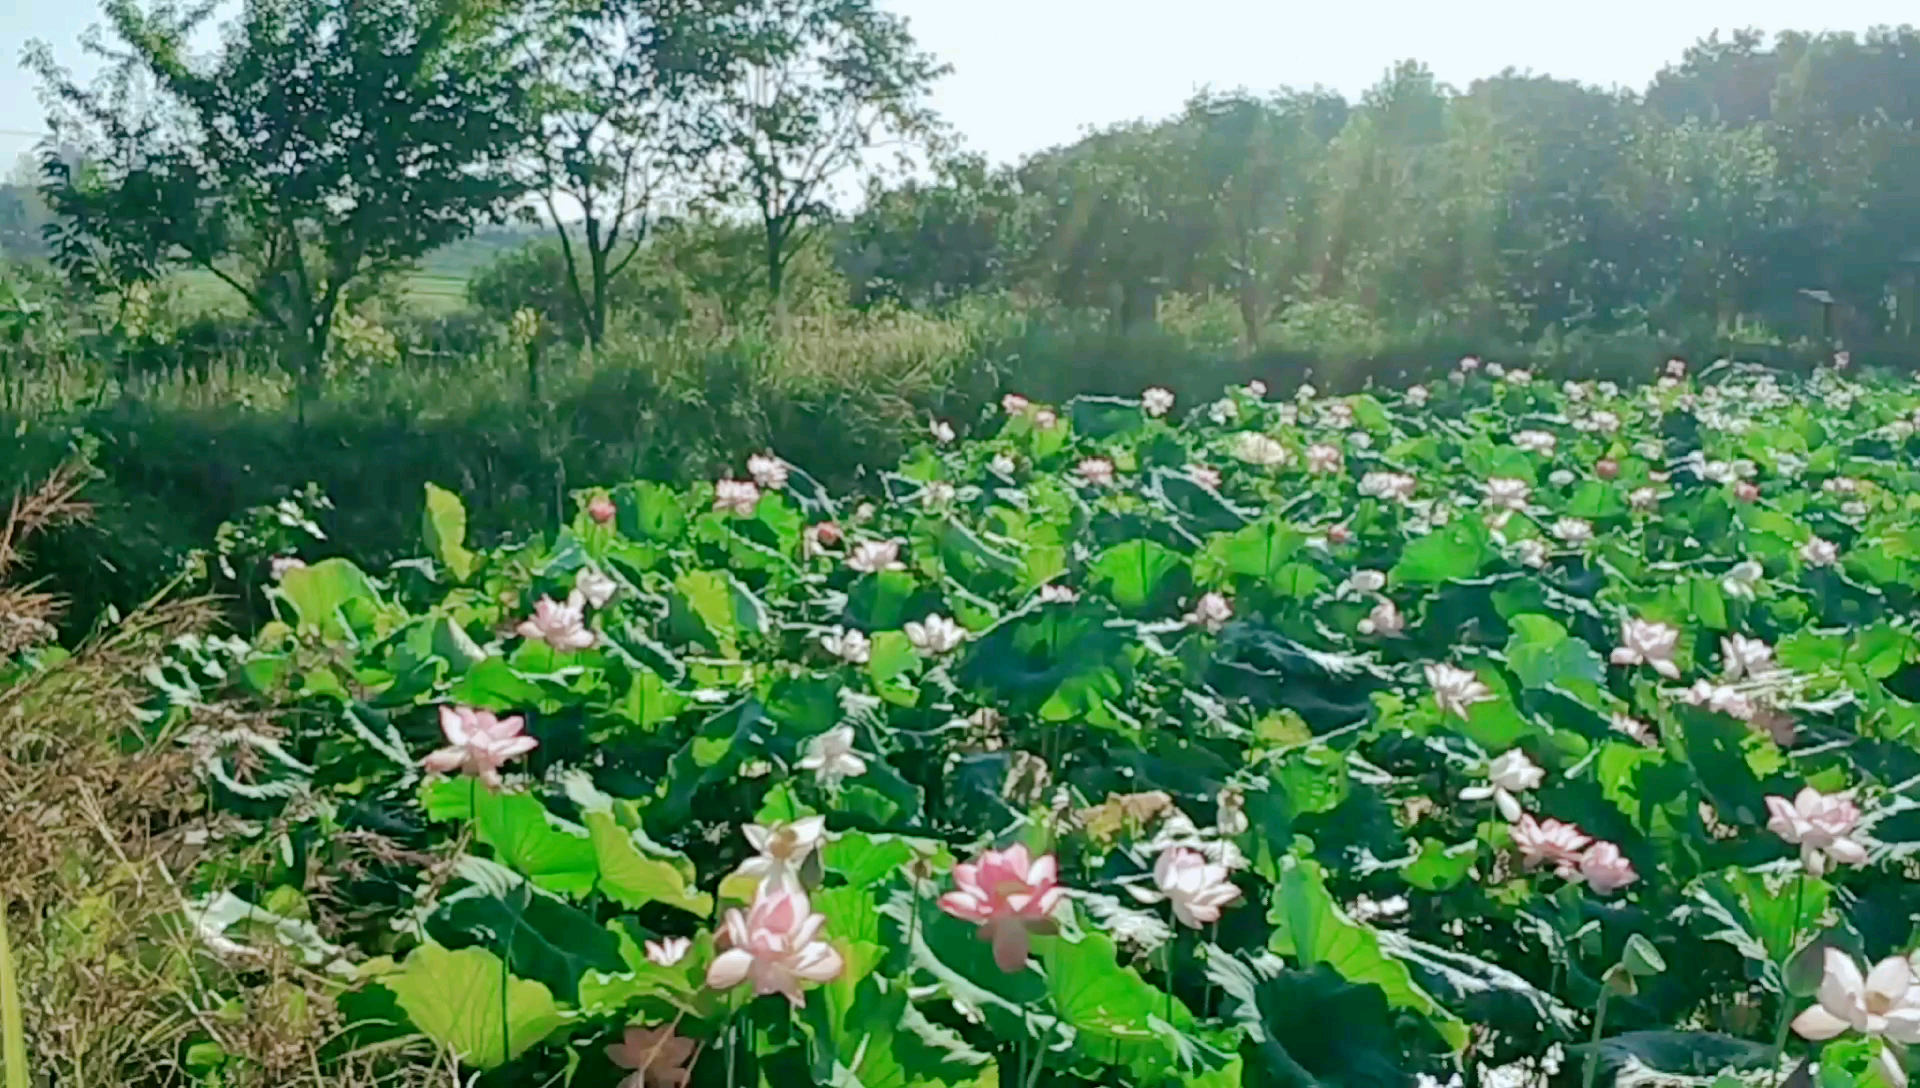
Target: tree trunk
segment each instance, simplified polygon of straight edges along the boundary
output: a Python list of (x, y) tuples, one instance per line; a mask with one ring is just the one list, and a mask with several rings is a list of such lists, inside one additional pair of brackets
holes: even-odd
[(767, 279), (770, 303), (778, 326), (784, 327), (785, 316), (784, 293), (784, 255), (785, 232), (783, 223), (777, 219), (767, 221), (765, 233), (765, 252)]

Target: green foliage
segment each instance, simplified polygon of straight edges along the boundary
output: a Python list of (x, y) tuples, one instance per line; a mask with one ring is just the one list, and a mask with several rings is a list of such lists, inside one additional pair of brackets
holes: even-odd
[[(698, 1080), (745, 1066), (861, 1085), (1397, 1085), (1473, 1067), (1473, 1076), (1560, 1045), (1596, 1079), (1769, 1070), (1804, 1046), (1774, 1031), (1805, 1007), (1823, 947), (1878, 958), (1913, 946), (1902, 785), (1920, 769), (1907, 697), (1919, 645), (1905, 536), (1916, 446), (1913, 392), (1823, 375), (1799, 387), (1743, 370), (1634, 392), (1467, 375), (1414, 401), (1391, 393), (1181, 406), (1164, 420), (1116, 397), (984, 418), (974, 439), (916, 446), (869, 509), (756, 459), (751, 502), (713, 485), (619, 484), (547, 531), (495, 546), (468, 545), (452, 492), (429, 490), (421, 527), (437, 561), (400, 563), (378, 578), (335, 558), (286, 573), (273, 595), (284, 621), (261, 629), (232, 671), (287, 724), (270, 762), (216, 767), (226, 801), (309, 844), (282, 879), (335, 880), (348, 831), (393, 827), (415, 851), (356, 877), (367, 913), (352, 938), (383, 955), (358, 971), (353, 1008), (385, 1011), (476, 1066), (541, 1077), (597, 1060), (628, 1025), (670, 1036)], [(1012, 962), (946, 894), (969, 879), (959, 863), (1016, 843), (1047, 858), (1073, 896), (1028, 930)], [(435, 736), (448, 703), (518, 716), (537, 745), (505, 760), (503, 784), (421, 772), (417, 760), (459, 735)], [(797, 887), (818, 915), (812, 975), (753, 975), (798, 1001), (717, 987), (738, 955), (779, 953), (741, 927)], [(1850, 795), (1869, 818), (1836, 810), (1826, 840), (1787, 841), (1780, 811), (1804, 788)], [(1295, 449), (1337, 443), (1343, 463), (1255, 465), (1231, 455), (1252, 431)], [(526, 618), (572, 594), (594, 643), (549, 645)], [(1724, 498), (1754, 435), (1820, 463), (1767, 457), (1758, 499)], [(1487, 503), (1484, 475), (1525, 463), (1538, 484), (1517, 510)], [(1220, 473), (1211, 508), (1169, 488), (1195, 465)], [(1592, 839), (1553, 852), (1527, 837), (1549, 818)], [(1753, 571), (1738, 564), (1759, 532), (1791, 541)], [(1414, 479), (1412, 495), (1383, 495), (1361, 481), (1391, 469)], [(1592, 471), (1625, 440), (1641, 461), (1611, 478)], [(1674, 623), (1672, 654), (1626, 624)], [(1514, 432), (1546, 427), (1551, 452), (1511, 447)], [(1564, 529), (1577, 507), (1598, 519), (1591, 540)], [(1843, 417), (1805, 410), (1835, 397), (1852, 404)], [(1583, 425), (1606, 411), (1621, 431)], [(1875, 624), (1848, 622), (1870, 600)]]
[[(131, 0), (116, 0), (105, 8), (115, 44), (89, 43), (116, 73), (94, 90), (80, 85), (40, 46), (33, 57), (54, 105), (55, 145), (85, 150), (85, 166), (50, 151), (44, 191), (57, 218), (56, 257), (75, 277), (105, 288), (152, 279), (170, 267), (192, 267), (217, 276), (281, 337), (283, 349), (311, 382), (317, 378), (340, 310), (369, 280), (400, 269), (502, 212), (522, 187), (501, 169), (520, 134), (529, 85), (497, 6), (458, 0), (429, 3), (289, 0), (247, 6), (229, 26), (212, 58), (195, 58), (188, 45), (215, 9), (144, 8)], [(149, 104), (127, 96), (131, 85), (152, 86), (159, 100)]]

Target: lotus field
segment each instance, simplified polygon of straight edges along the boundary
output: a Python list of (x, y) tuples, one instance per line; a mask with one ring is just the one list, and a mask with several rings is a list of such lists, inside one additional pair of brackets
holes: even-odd
[(250, 640), (196, 644), (163, 679), (175, 704), (218, 690), (268, 711), (261, 724), (190, 735), (234, 836), (256, 836), (270, 865), (199, 874), (200, 931), (219, 954), (239, 960), (276, 947), (337, 982), (340, 1049), (413, 1048), (487, 1084), (893, 1088), (1618, 1083), (1904, 1085), (1920, 1018), (1914, 966), (1920, 766), (1920, 391), (1827, 370), (1801, 381), (1721, 363), (1692, 373), (1677, 360), (1641, 387), (1546, 382), (1470, 359), (1432, 388), (1337, 397), (1236, 387), (1215, 403), (1179, 404), (1166, 390), (1047, 407), (1010, 394), (990, 419), (933, 421), (924, 444), (858, 499), (838, 498), (772, 451), (687, 491), (640, 481), (581, 492), (573, 523), (490, 550), (471, 548), (457, 497), (429, 490), (422, 557), (376, 574), (318, 555), (276, 562), (275, 621)]

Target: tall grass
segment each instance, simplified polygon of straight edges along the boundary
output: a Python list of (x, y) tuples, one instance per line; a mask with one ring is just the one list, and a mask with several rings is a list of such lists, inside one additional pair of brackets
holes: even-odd
[(399, 351), (384, 359), (343, 361), (332, 368), (316, 399), (302, 407), (294, 384), (259, 337), (196, 329), (213, 347), (205, 358), (169, 348), (157, 373), (95, 351), (63, 351), (15, 372), (15, 387), (0, 407), (0, 461), (21, 479), (80, 452), (100, 468), (98, 525), (51, 535), (30, 566), (73, 594), (76, 622), (141, 599), (229, 521), (313, 481), (332, 497), (335, 509), (322, 520), (330, 549), (378, 565), (412, 549), (424, 483), (435, 482), (461, 492), (481, 538), (497, 539), (564, 514), (573, 487), (641, 477), (681, 481), (735, 471), (748, 453), (769, 448), (839, 487), (860, 487), (872, 468), (893, 462), (937, 414), (965, 428), (1006, 388), (1054, 402), (1081, 393), (1132, 395), (1148, 385), (1168, 385), (1188, 404), (1255, 377), (1282, 393), (1304, 380), (1328, 391), (1432, 379), (1465, 353), (1543, 365), (1556, 375), (1630, 378), (1649, 374), (1669, 353), (1700, 355), (1732, 346), (1642, 333), (1555, 336), (1527, 346), (1436, 328), (1396, 338), (1333, 307), (1297, 308), (1264, 333), (1261, 351), (1245, 354), (1228, 300), (1171, 299), (1155, 326), (1117, 331), (1103, 317), (998, 297), (980, 297), (938, 315), (828, 310), (775, 322), (727, 320), (703, 311), (670, 329), (626, 327), (598, 351), (549, 342), (534, 355), (538, 381), (529, 381), (527, 354), (497, 326), (465, 317), (416, 318), (398, 328)]

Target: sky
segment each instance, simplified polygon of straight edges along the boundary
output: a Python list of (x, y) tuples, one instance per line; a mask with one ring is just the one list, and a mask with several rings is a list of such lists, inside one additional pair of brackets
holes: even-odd
[[(1267, 90), (1321, 84), (1355, 97), (1401, 59), (1424, 60), (1442, 81), (1457, 86), (1512, 68), (1604, 85), (1642, 86), (1694, 41), (1717, 29), (1851, 30), (1920, 20), (1920, 7), (1911, 0), (1617, 0), (1602, 4), (1517, 0), (963, 0), (879, 0), (907, 17), (919, 41), (955, 68), (936, 90), (934, 104), (971, 146), (999, 163), (1075, 139), (1087, 127), (1170, 114), (1199, 88)], [(97, 0), (0, 0), (0, 168), (31, 147), (43, 121), (34, 78), (17, 64), (20, 50), (29, 39), (46, 40), (62, 62), (80, 63), (79, 34), (98, 19)]]

